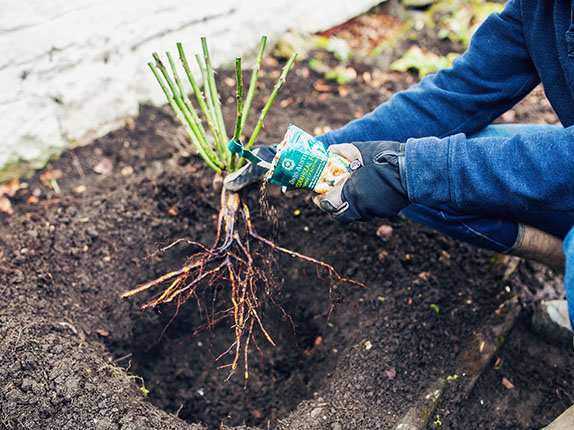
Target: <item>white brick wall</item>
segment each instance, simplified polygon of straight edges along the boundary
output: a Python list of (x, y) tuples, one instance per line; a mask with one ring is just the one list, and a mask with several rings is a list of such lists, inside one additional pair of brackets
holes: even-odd
[(164, 97), (147, 66), (151, 52), (175, 51), (175, 42), (182, 41), (189, 55), (200, 52), (199, 36), (207, 36), (213, 60), (216, 66), (256, 49), (261, 35), (268, 35), (270, 44), (287, 29), (303, 32), (313, 32), (333, 26), (361, 13), (379, 2), (375, 0), (274, 0), (73, 0), (0, 0), (0, 182), (20, 173), (11, 168), (15, 162), (34, 168), (42, 166), (50, 156), (60, 152), (70, 144), (84, 143), (121, 125), (124, 118), (136, 114), (140, 102), (165, 103)]

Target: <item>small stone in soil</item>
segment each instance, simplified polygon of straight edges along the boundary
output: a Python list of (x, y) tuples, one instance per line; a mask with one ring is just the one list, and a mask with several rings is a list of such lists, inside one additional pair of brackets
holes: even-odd
[(377, 229), (376, 234), (380, 239), (386, 242), (387, 241), (391, 238), (393, 232), (393, 228), (391, 226), (387, 225), (382, 225)]
[(316, 408), (312, 410), (310, 414), (312, 418), (316, 418), (322, 411), (322, 408)]

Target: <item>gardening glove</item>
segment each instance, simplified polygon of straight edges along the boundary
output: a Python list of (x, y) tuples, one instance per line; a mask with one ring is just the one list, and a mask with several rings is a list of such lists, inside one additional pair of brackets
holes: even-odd
[[(228, 191), (236, 192), (249, 185), (257, 182), (263, 179), (268, 170), (265, 168), (250, 162), (246, 162), (248, 163), (235, 172), (226, 176), (224, 180), (224, 186)], [(269, 146), (254, 146), (252, 152), (263, 160), (271, 163), (277, 151), (277, 144)]]
[(342, 181), (324, 194), (316, 195), (313, 199), (315, 204), (324, 211), (332, 214), (335, 219), (343, 223), (349, 223), (353, 221), (368, 221), (375, 217), (390, 217), (395, 215), (402, 209), (409, 204), (404, 176), (400, 171), (404, 169), (405, 155), (405, 143), (382, 141), (332, 145), (328, 150), (332, 153), (340, 155), (350, 161), (353, 171)]

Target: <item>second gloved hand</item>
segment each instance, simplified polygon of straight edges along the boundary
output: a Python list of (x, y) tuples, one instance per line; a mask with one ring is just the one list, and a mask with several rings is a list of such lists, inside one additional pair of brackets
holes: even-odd
[[(236, 192), (249, 185), (257, 182), (263, 179), (268, 170), (253, 163), (247, 162), (244, 166), (235, 172), (226, 176), (224, 180), (224, 188), (230, 191)], [(277, 144), (269, 146), (254, 146), (252, 152), (263, 160), (269, 162), (273, 160), (277, 151)]]
[(354, 170), (345, 180), (338, 184), (326, 193), (314, 197), (314, 202), (324, 211), (332, 214), (336, 220), (345, 223), (356, 221), (368, 221), (375, 217), (390, 217), (395, 215), (409, 203), (405, 184), (400, 172), (405, 160), (405, 144), (397, 142), (377, 141), (375, 142), (360, 142), (349, 144), (331, 145), (328, 150), (349, 160)]

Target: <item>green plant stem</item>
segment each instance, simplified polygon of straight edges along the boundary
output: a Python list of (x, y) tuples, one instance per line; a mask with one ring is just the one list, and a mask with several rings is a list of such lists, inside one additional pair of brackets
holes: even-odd
[(150, 62), (148, 65), (161, 87), (170, 105), (174, 111), (178, 119), (188, 134), (198, 151), (200, 155), (207, 164), (218, 173), (221, 173), (221, 168), (217, 165), (207, 155), (197, 140), (197, 138), (191, 128), (170, 91), (164, 82), (161, 76), (157, 71), (155, 66)]
[(284, 83), (286, 78), (286, 76), (293, 66), (295, 58), (297, 54), (293, 54), (289, 59), (283, 68), (282, 72), (280, 77), (276, 83), (270, 96), (266, 104), (262, 110), (257, 123), (247, 145), (246, 144), (246, 149), (250, 149), (256, 139), (263, 125), (264, 120), (278, 92)]
[(169, 52), (165, 52), (167, 57), (172, 71), (172, 75), (175, 81), (177, 87), (179, 91), (179, 96), (182, 100), (186, 109), (188, 114), (192, 117), (195, 126), (199, 134), (199, 138), (203, 143), (203, 145), (211, 150), (209, 152), (212, 157), (221, 162), (217, 154), (213, 151), (206, 134), (202, 123), (197, 113), (185, 91), (181, 82), (171, 55)]
[(241, 127), (243, 115), (243, 85), (241, 65), (241, 58), (237, 56), (236, 61), (236, 69), (235, 67), (237, 85), (236, 90), (236, 102), (237, 110), (235, 130), (234, 137), (233, 137), (235, 141), (239, 142), (241, 135)]
[[(235, 130), (233, 139), (237, 142), (240, 142), (242, 129), (241, 125), (244, 113), (243, 98), (243, 84), (241, 64), (241, 58), (237, 56), (236, 61), (236, 81), (237, 85), (236, 90), (236, 102), (237, 110), (236, 117)], [(233, 172), (235, 168), (235, 157), (231, 155), (231, 159), (229, 165), (229, 171)]]
[(204, 63), (202, 61), (200, 56), (196, 54), (195, 58), (199, 68), (202, 79), (203, 94), (205, 95), (206, 104), (207, 108), (207, 113), (213, 122), (219, 138), (223, 141), (223, 136), (220, 135), (219, 125), (217, 120), (217, 116), (215, 112), (215, 106), (212, 97), (211, 93), (209, 90), (207, 73), (206, 72)]
[(186, 57), (181, 43), (177, 43), (177, 46), (180, 59), (189, 81), (192, 87), (193, 92), (199, 105), (201, 110), (205, 116), (209, 127), (215, 140), (217, 151), (222, 155), (222, 148), (228, 143), (222, 140), (224, 139), (219, 131), (214, 117), (206, 102), (204, 96), (191, 72), (191, 70)]
[(214, 164), (219, 165), (219, 170), (224, 167), (218, 159), (210, 145), (206, 142), (202, 142), (200, 133), (190, 114), (188, 113), (184, 103), (179, 95), (177, 90), (165, 67), (161, 61), (157, 53), (153, 53), (152, 55), (156, 62), (156, 67), (159, 68), (166, 82), (171, 90), (172, 96), (180, 110), (183, 114), (187, 123), (188, 123), (195, 137), (194, 143), (200, 152), (203, 152)]
[[(207, 76), (207, 86), (210, 93), (219, 127), (218, 127), (225, 141), (227, 142), (228, 138), (223, 118), (222, 110), (216, 85), (214, 76), (214, 72), (211, 63), (209, 52), (207, 45), (206, 38), (202, 36), (201, 40)], [(223, 152), (224, 159), (229, 162), (231, 158), (231, 154), (225, 146)]]
[(267, 39), (266, 36), (262, 36), (259, 48), (259, 50), (255, 65), (254, 65), (252, 73), (249, 87), (247, 95), (245, 99), (244, 112), (241, 123), (240, 131), (242, 133), (245, 126), (246, 122), (256, 90), (257, 81), (263, 55)]

